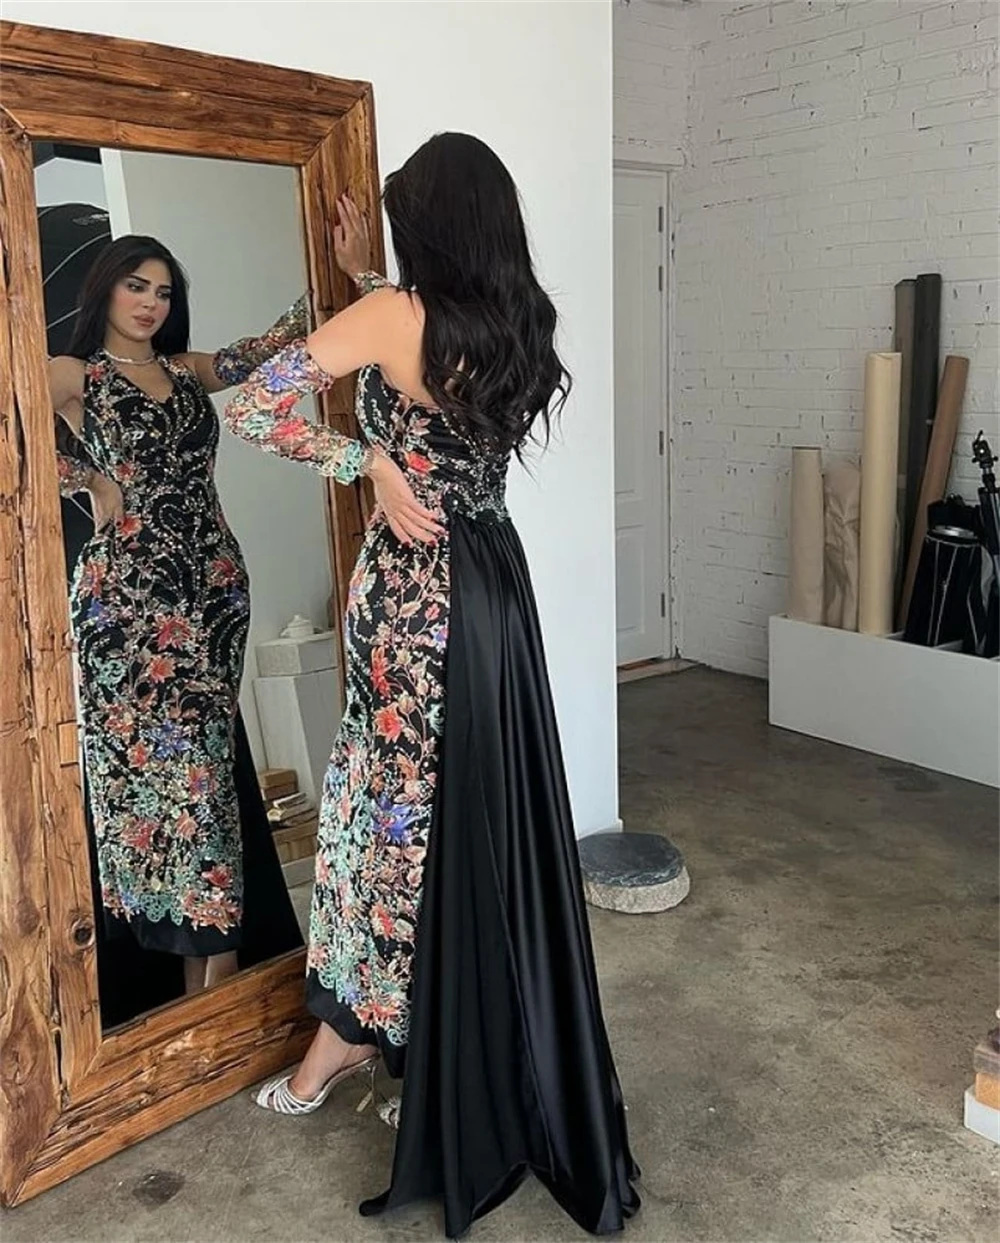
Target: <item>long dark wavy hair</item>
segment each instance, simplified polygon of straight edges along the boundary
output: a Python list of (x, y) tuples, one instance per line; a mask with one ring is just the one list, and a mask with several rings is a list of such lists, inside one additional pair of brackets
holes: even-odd
[(111, 243), (99, 254), (84, 280), (81, 290), (76, 321), (68, 353), (73, 357), (88, 359), (104, 346), (111, 295), (118, 282), (135, 272), (145, 261), (154, 259), (162, 261), (170, 271), (171, 289), (170, 310), (164, 322), (151, 341), (156, 354), (170, 356), (186, 352), (189, 348), (190, 324), (187, 277), (179, 262), (163, 244), (151, 237), (136, 235), (124, 235)]
[(440, 133), (425, 143), (386, 182), (384, 196), (402, 287), (418, 294), (426, 311), (423, 341), (425, 388), (463, 433), (498, 452), (521, 454), (527, 438), (536, 430), (536, 438), (545, 443), (570, 391), (571, 380), (554, 347), (557, 312), (535, 276), (515, 182), (498, 156), (482, 141), (461, 133)]

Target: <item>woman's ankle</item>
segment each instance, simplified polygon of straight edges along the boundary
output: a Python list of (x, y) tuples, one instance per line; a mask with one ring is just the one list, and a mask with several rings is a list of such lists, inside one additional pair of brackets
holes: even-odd
[(318, 1031), (302, 1063), (292, 1076), (289, 1086), (293, 1094), (301, 1100), (314, 1100), (330, 1078), (347, 1068), (376, 1055), (378, 1051), (375, 1046), (362, 1046), (350, 1044), (342, 1039), (332, 1028), (323, 1023)]

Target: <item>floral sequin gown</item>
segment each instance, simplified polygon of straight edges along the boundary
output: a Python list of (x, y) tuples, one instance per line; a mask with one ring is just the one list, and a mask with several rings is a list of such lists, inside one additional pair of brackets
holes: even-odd
[(124, 499), (124, 519), (91, 539), (81, 553), (71, 590), (71, 614), (77, 645), (84, 745), (104, 907), (127, 922), (143, 946), (201, 957), (239, 946), (244, 890), (239, 814), (233, 772), (234, 728), (249, 620), (249, 585), (241, 551), (224, 518), (213, 477), (219, 433), (217, 413), (200, 381), (182, 364), (162, 359), (174, 387), (167, 401), (156, 401), (120, 373), (103, 354), (86, 365), (81, 441), (97, 470), (119, 483)]
[[(377, 511), (369, 526), (351, 579), (345, 625), (346, 705), (323, 794), (308, 956), (307, 997), (311, 1010), (352, 1043), (378, 1043), (391, 1074), (403, 1077), (402, 1107), (391, 1189), (361, 1206), (365, 1215), (421, 1198), (442, 1197), (447, 1235), (457, 1237), (533, 1171), (578, 1222), (596, 1234), (618, 1229), (638, 1206), (621, 1094), (603, 1025), (569, 805), (531, 584), (522, 548), (505, 507), (507, 458), (484, 452), (458, 434), (441, 411), (408, 402), (370, 365), (359, 374), (355, 413), (366, 442), (380, 446), (404, 471), (418, 499), (438, 514), (447, 530), (435, 543), (401, 544)], [(299, 396), (332, 383), (302, 344), (290, 347), (254, 373), (226, 409), (229, 428), (267, 451), (300, 460), (345, 484), (358, 477), (366, 447), (294, 413)]]

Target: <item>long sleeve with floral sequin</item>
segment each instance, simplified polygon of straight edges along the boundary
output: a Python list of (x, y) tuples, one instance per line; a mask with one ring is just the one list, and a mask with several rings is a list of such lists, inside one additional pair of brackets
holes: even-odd
[(364, 473), (371, 459), (371, 450), (359, 441), (342, 435), (331, 428), (307, 419), (294, 409), (304, 395), (321, 391), (331, 386), (334, 380), (310, 355), (304, 341), (298, 341), (275, 355), (256, 370), (226, 405), (223, 418), (230, 431), (267, 452), (306, 463), (340, 483), (349, 484)]
[(65, 452), (57, 451), (57, 460), (60, 494), (69, 497), (88, 490), (94, 474), (94, 469), (90, 464)]
[(94, 467), (83, 445), (62, 418), (56, 417), (55, 424), (56, 454), (60, 494), (65, 497), (70, 497), (88, 490), (94, 478)]
[(256, 369), (282, 349), (305, 336), (310, 328), (307, 295), (303, 296), (279, 318), (264, 334), (254, 337), (245, 337), (217, 351), (212, 360), (212, 367), (217, 377), (227, 385), (237, 385), (247, 380)]

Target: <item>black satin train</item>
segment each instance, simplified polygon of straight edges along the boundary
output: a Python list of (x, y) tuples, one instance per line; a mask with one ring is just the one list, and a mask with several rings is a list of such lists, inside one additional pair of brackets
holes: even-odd
[(452, 577), (445, 734), (415, 952), (410, 1039), (406, 1052), (400, 1125), (390, 1189), (360, 1206), (364, 1216), (426, 1198), (442, 1198), (448, 1237), (460, 1237), (479, 1218), (506, 1199), (532, 1171), (580, 1226), (597, 1235), (617, 1231), (641, 1204), (632, 1183), (640, 1175), (629, 1149), (623, 1101), (603, 1022), (565, 777), (533, 593), (521, 543), (509, 520), (454, 516), (452, 524)]

